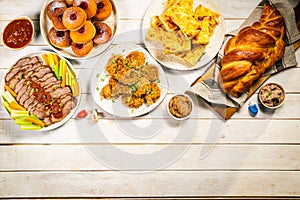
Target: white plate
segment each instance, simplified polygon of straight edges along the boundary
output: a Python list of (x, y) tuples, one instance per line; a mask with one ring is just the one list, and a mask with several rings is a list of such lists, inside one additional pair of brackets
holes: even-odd
[(156, 47), (145, 39), (151, 24), (151, 18), (156, 15), (161, 15), (164, 11), (167, 0), (154, 0), (147, 10), (143, 20), (142, 29), (143, 27), (143, 36), (146, 47), (154, 58), (163, 65), (171, 69), (182, 70), (191, 70), (196, 69), (202, 67), (210, 62), (216, 55), (221, 47), (224, 39), (225, 31), (225, 24), (224, 19), (219, 8), (210, 0), (194, 0), (194, 9), (200, 4), (220, 14), (220, 24), (216, 26), (214, 33), (210, 38), (210, 43), (206, 47), (204, 54), (196, 64), (195, 66), (189, 67), (181, 63), (176, 62), (175, 60), (170, 57), (166, 56), (159, 58), (161, 57), (157, 54), (161, 54), (161, 51), (158, 51)]
[(46, 8), (49, 3), (53, 1), (54, 0), (46, 0), (44, 4), (40, 13), (40, 27), (42, 36), (49, 46), (57, 53), (67, 58), (74, 59), (82, 59), (91, 58), (100, 54), (106, 49), (109, 47), (113, 40), (114, 40), (117, 29), (117, 9), (114, 0), (110, 0), (112, 5), (113, 10), (112, 11), (111, 16), (102, 22), (104, 22), (108, 25), (109, 25), (112, 30), (113, 35), (112, 37), (107, 43), (99, 45), (94, 45), (94, 47), (90, 53), (88, 55), (81, 57), (76, 56), (73, 52), (71, 48), (72, 47), (64, 48), (57, 48), (51, 44), (51, 43), (48, 36), (49, 31), (53, 26), (53, 25), (50, 19), (48, 18)]
[[(81, 96), (81, 85), (76, 72), (74, 68), (71, 63), (67, 60), (66, 61), (70, 68), (76, 76), (76, 78), (79, 84), (79, 96), (75, 97), (75, 101), (76, 105), (75, 106), (67, 116), (61, 121), (53, 124), (47, 127), (45, 127), (37, 131), (49, 131), (57, 128), (61, 126), (69, 120), (73, 115), (77, 109), (78, 108)], [(41, 56), (43, 54), (53, 53), (55, 52), (45, 51), (37, 51), (39, 52), (34, 52), (26, 55), (18, 59), (12, 66), (8, 68), (2, 78), (1, 82), (0, 91), (0, 95), (2, 95), (4, 91), (5, 79), (6, 75), (10, 70), (11, 67), (19, 60), (26, 57), (38, 56), (43, 60)], [(1, 96), (1, 101), (4, 108), (3, 102), (3, 98)], [(59, 57), (62, 59), (65, 59), (61, 57)], [(8, 115), (10, 114), (7, 111)], [(6, 110), (5, 107), (4, 110)]]
[[(137, 45), (129, 43), (122, 43), (111, 48), (106, 51), (101, 57), (94, 70), (91, 84), (92, 88), (92, 92), (95, 103), (102, 109), (106, 112), (115, 116), (120, 117), (135, 117), (143, 115), (151, 111), (157, 107), (163, 100), (167, 93), (168, 89), (168, 84), (167, 79), (163, 70), (161, 67), (145, 49)], [(102, 89), (108, 82), (110, 77), (107, 73), (105, 67), (108, 61), (112, 55), (121, 54), (125, 56), (133, 51), (139, 51), (144, 53), (146, 57), (146, 62), (153, 64), (158, 68), (159, 72), (159, 78), (160, 80), (158, 84), (161, 90), (161, 94), (157, 102), (149, 106), (145, 104), (136, 109), (130, 108), (123, 104), (120, 98), (113, 101), (106, 99), (100, 99), (100, 93)]]

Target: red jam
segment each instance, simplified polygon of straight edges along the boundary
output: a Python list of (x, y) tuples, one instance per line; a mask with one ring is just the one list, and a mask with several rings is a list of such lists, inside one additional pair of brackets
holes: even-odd
[(4, 30), (3, 35), (3, 41), (5, 45), (11, 48), (15, 48), (16, 49), (24, 47), (30, 43), (33, 35), (33, 27), (31, 23), (28, 19), (16, 19), (9, 23)]

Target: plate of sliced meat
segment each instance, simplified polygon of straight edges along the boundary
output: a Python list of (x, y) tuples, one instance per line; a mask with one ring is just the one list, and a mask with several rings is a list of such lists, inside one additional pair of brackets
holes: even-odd
[(65, 59), (52, 52), (43, 51), (29, 54), (19, 59), (7, 70), (2, 79), (1, 84), (0, 91), (2, 103), (10, 116), (14, 120), (15, 124), (20, 125), (21, 130), (35, 130), (48, 131), (59, 127), (69, 120), (72, 116), (77, 108), (80, 100), (81, 92), (80, 84), (78, 76), (71, 63)]

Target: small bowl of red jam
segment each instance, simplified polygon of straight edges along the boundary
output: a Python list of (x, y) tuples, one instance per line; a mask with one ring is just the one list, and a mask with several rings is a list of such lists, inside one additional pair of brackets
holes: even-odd
[(2, 42), (4, 46), (10, 49), (15, 50), (23, 49), (24, 48), (30, 44), (33, 38), (34, 34), (34, 26), (32, 21), (29, 17), (23, 16), (24, 17), (19, 17), (10, 21), (4, 28), (3, 32), (2, 33)]

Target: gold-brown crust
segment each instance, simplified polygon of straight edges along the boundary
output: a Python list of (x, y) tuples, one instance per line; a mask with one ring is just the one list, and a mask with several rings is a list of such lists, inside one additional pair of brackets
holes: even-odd
[(97, 11), (94, 17), (95, 19), (100, 20), (104, 20), (108, 18), (111, 14), (112, 10), (112, 5), (110, 1), (111, 0), (96, 0), (97, 7)]
[(85, 11), (87, 15), (87, 19), (90, 19), (91, 18), (96, 14), (97, 10), (97, 5), (95, 0), (74, 0), (73, 2), (73, 6), (76, 7), (80, 7)]
[(60, 0), (55, 0), (51, 2), (47, 5), (46, 10), (47, 15), (49, 18), (50, 20), (52, 17), (53, 13), (57, 8), (66, 7), (67, 7), (66, 3), (64, 1)]
[(93, 43), (94, 42), (90, 41), (84, 44), (79, 44), (72, 42), (71, 47), (71, 48), (75, 55), (79, 56), (80, 57), (86, 56), (93, 48)]
[(54, 11), (50, 20), (52, 21), (52, 23), (56, 30), (58, 30), (62, 31), (66, 30), (66, 28), (63, 23), (62, 20), (63, 15), (67, 8), (65, 7), (60, 7), (62, 8), (58, 8)]
[(71, 40), (69, 31), (58, 31), (53, 27), (52, 27), (49, 32), (49, 39), (52, 45), (59, 48), (65, 48), (70, 46), (72, 41)]
[(255, 81), (262, 76), (265, 71), (275, 64), (275, 62), (282, 58), (285, 46), (283, 41), (284, 33), (284, 28), (283, 19), (279, 11), (270, 5), (265, 5), (263, 11), (260, 21), (253, 24), (240, 30), (238, 34), (229, 40), (225, 47), (224, 54), (222, 61), (222, 67), (218, 78), (221, 88), (226, 93), (238, 97), (243, 93), (248, 91), (254, 82)]
[(93, 40), (95, 44), (102, 44), (107, 42), (111, 39), (112, 35), (112, 31), (110, 27), (106, 24), (103, 22), (95, 22), (94, 25), (96, 32), (95, 36)]
[(73, 42), (78, 43), (86, 43), (93, 39), (95, 35), (96, 31), (94, 25), (89, 21), (85, 21), (83, 25), (80, 29), (76, 31), (72, 31), (70, 32), (70, 36)]
[(78, 7), (70, 7), (64, 12), (63, 16), (62, 21), (65, 27), (69, 30), (75, 31), (81, 28), (83, 24), (86, 20), (86, 13), (82, 8)]

